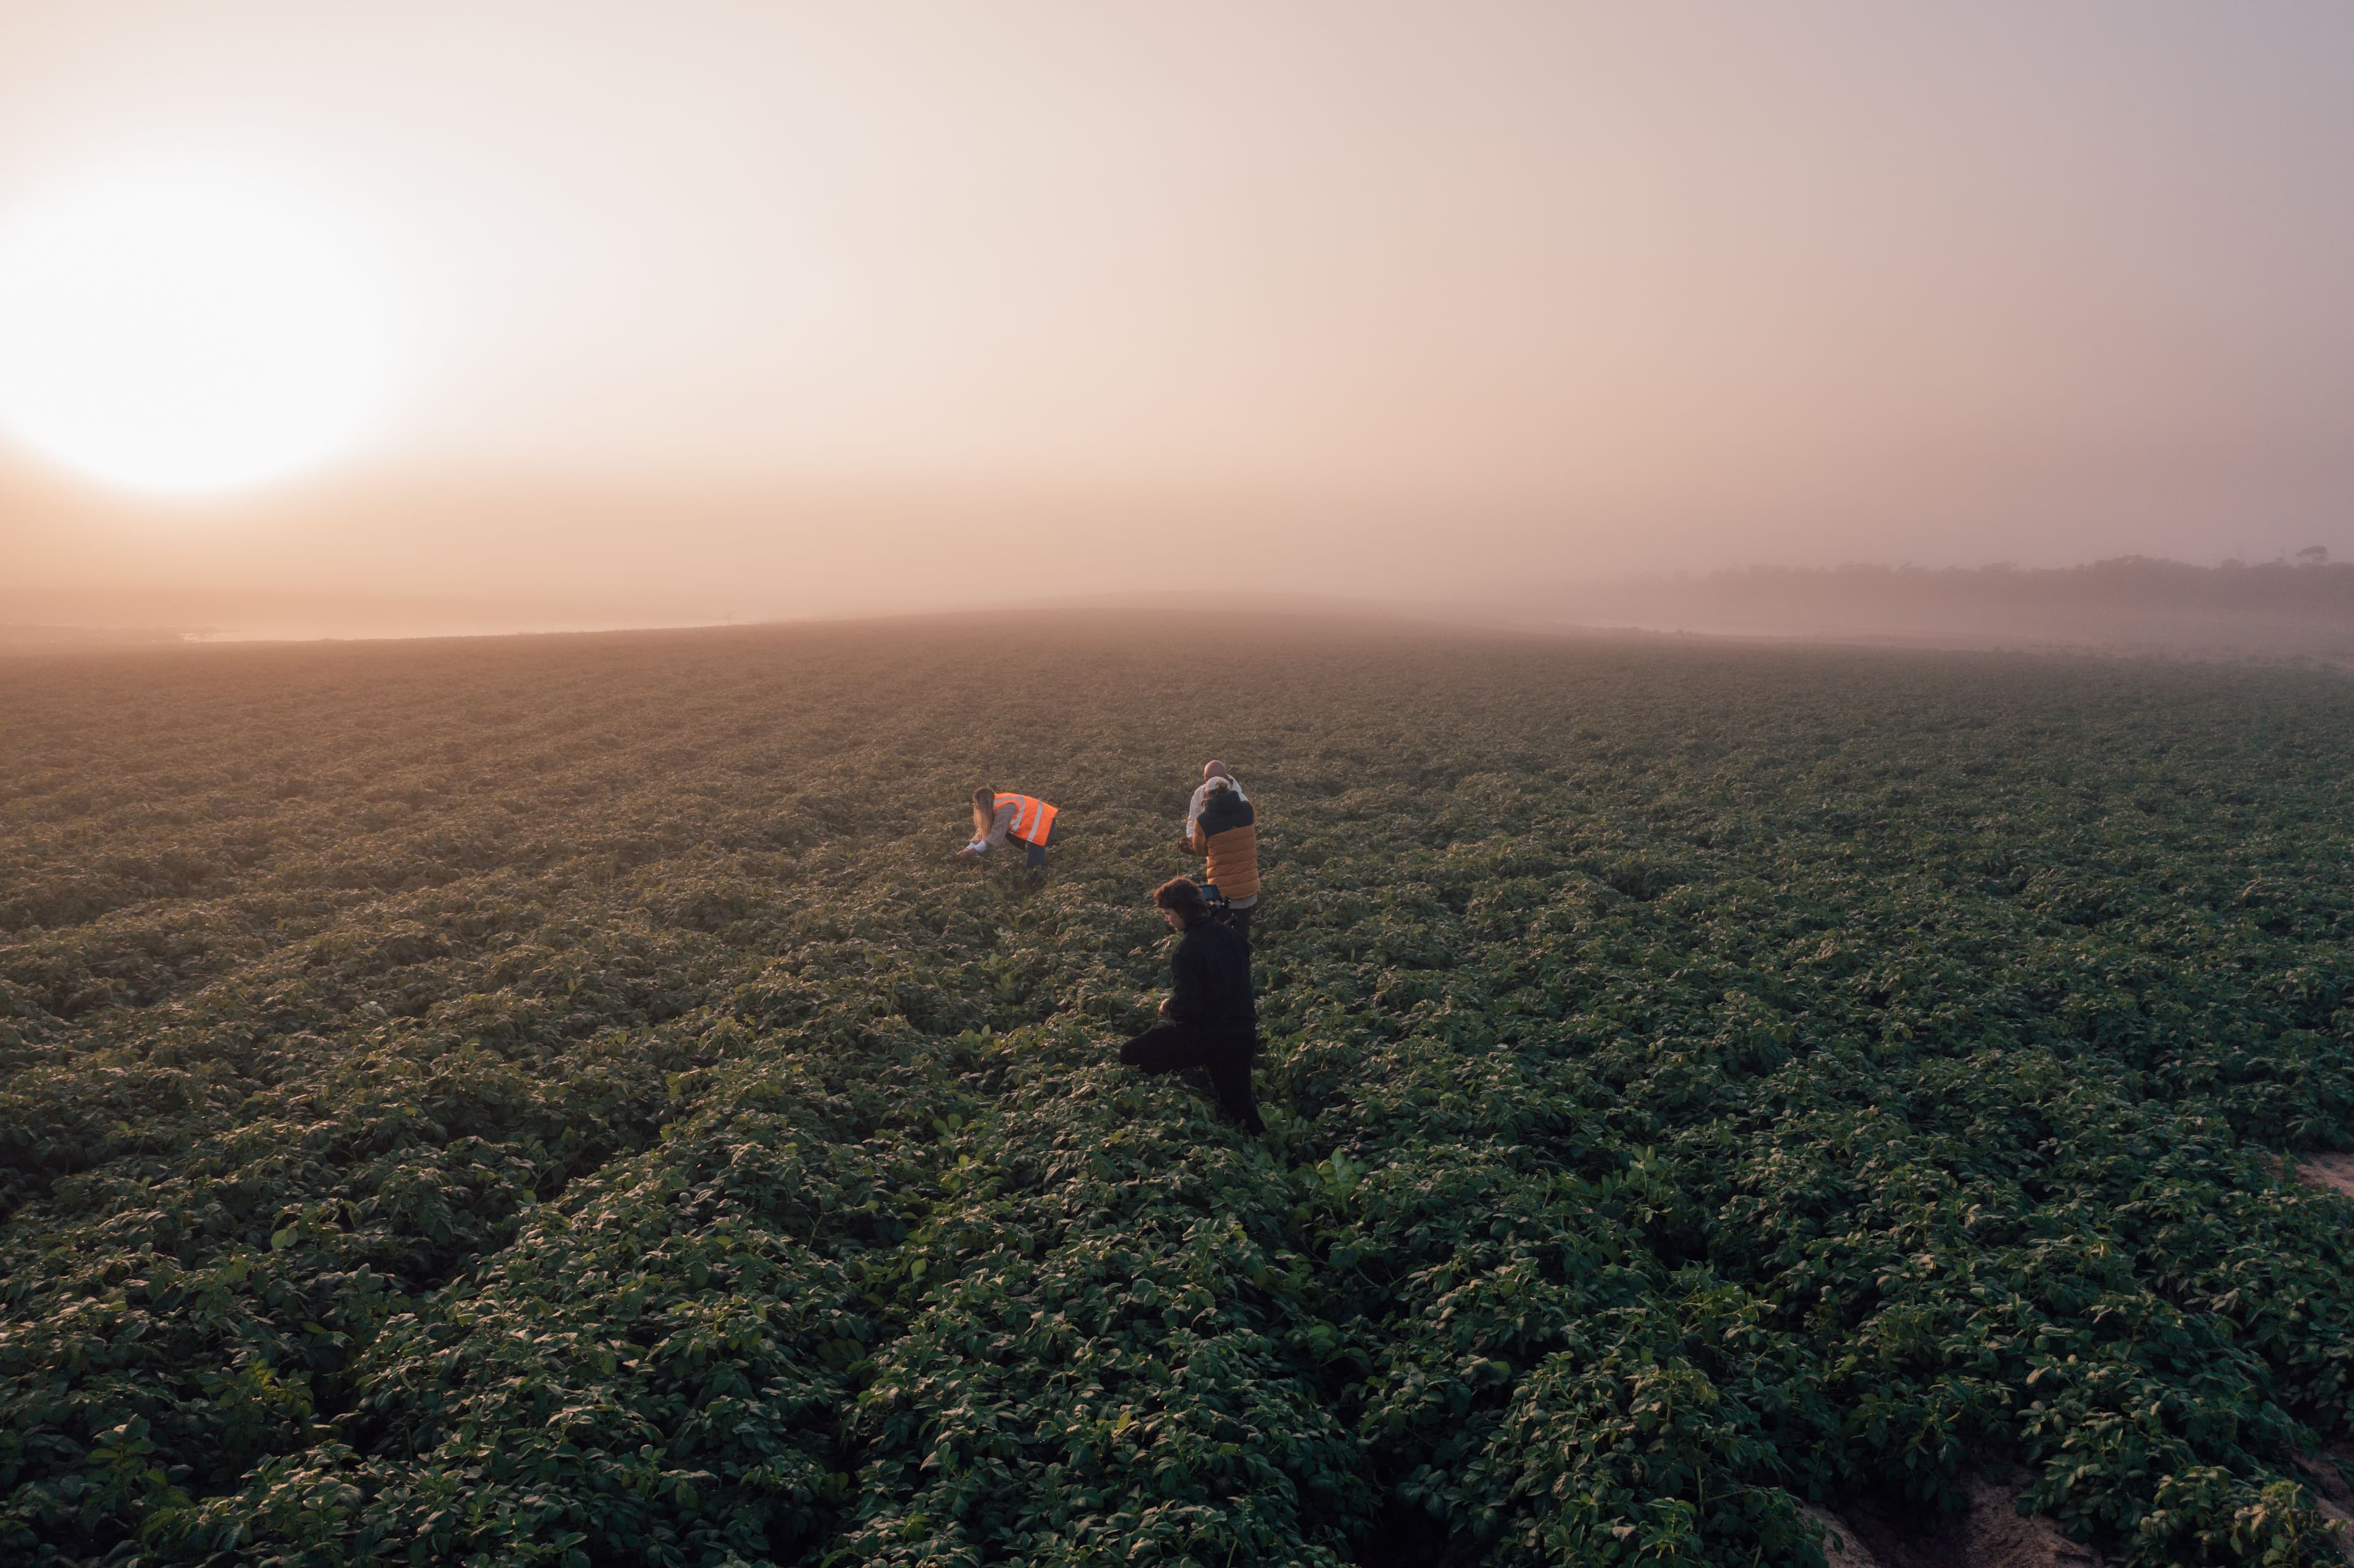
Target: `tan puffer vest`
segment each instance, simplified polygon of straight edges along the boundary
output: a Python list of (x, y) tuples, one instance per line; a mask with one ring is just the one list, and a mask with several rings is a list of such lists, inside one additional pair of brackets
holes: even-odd
[(1255, 813), (1250, 804), (1224, 790), (1214, 793), (1204, 808), (1188, 845), (1209, 858), (1204, 879), (1229, 899), (1246, 899), (1258, 895), (1261, 885), (1257, 853)]

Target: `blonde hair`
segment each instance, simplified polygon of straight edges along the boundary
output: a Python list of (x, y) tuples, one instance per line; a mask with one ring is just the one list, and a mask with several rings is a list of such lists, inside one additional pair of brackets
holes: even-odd
[(973, 816), (976, 837), (986, 837), (993, 826), (995, 795), (992, 789), (986, 788), (976, 789), (973, 794)]

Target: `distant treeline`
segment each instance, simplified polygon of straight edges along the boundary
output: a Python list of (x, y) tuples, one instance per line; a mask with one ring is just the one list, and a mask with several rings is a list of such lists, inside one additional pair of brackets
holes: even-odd
[(2333, 563), (2317, 546), (2294, 559), (2205, 567), (2146, 556), (2125, 556), (2062, 568), (1844, 566), (1833, 568), (1756, 567), (1565, 588), (1547, 602), (1550, 615), (1585, 623), (1716, 631), (2052, 641), (2175, 645), (2222, 643), (2252, 651), (2295, 632), (2297, 644), (2354, 633), (2354, 563)]
[(0, 622), (0, 649), (80, 647), (175, 643), (189, 641), (189, 632), (178, 628), (107, 628)]
[(2248, 564), (2232, 560), (2211, 567), (2149, 556), (2126, 556), (2065, 568), (2024, 568), (2007, 564), (1971, 568), (1850, 565), (1826, 569), (1759, 567), (1712, 574), (1702, 582), (1718, 592), (1795, 601), (1814, 595), (1828, 603), (1898, 600), (1943, 605), (2093, 605), (2131, 610), (2261, 610), (2337, 618), (2354, 614), (2354, 562), (2330, 563), (2318, 548), (2296, 559)]

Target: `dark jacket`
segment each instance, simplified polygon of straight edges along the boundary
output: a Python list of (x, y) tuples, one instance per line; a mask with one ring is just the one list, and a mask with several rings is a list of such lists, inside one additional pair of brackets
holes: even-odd
[(1214, 790), (1204, 806), (1189, 842), (1189, 847), (1208, 856), (1205, 879), (1230, 899), (1250, 899), (1258, 894), (1261, 886), (1256, 847), (1255, 812), (1252, 805), (1231, 789)]
[(1250, 950), (1246, 941), (1227, 926), (1207, 917), (1196, 921), (1184, 934), (1172, 957), (1172, 982), (1168, 1016), (1177, 1022), (1206, 1027), (1255, 1031), (1257, 1023), (1250, 970)]

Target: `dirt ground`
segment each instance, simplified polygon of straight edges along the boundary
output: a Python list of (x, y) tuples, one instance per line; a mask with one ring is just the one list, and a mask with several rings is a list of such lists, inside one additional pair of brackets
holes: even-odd
[(2354, 1197), (2354, 1154), (2336, 1152), (2320, 1152), (2297, 1156), (2296, 1175), (2312, 1185)]
[[(2104, 1560), (2093, 1548), (2067, 1540), (2049, 1520), (2019, 1514), (2014, 1504), (2026, 1478), (2022, 1473), (2002, 1478), (1973, 1477), (1966, 1483), (1969, 1507), (1925, 1531), (1917, 1519), (1871, 1502), (1856, 1501), (1839, 1514), (1820, 1508), (1808, 1510), (1830, 1532), (1824, 1548), (1829, 1568), (2093, 1568)], [(2324, 1516), (2344, 1527), (2340, 1541), (2349, 1562), (2354, 1562), (2354, 1494), (2339, 1467), (2354, 1467), (2354, 1446), (2330, 1450), (2303, 1467), (2305, 1482)]]
[(1836, 1539), (1825, 1544), (1829, 1568), (2093, 1568), (2104, 1560), (2094, 1549), (2068, 1540), (2049, 1520), (2018, 1514), (2015, 1505), (2024, 1477), (1973, 1477), (1965, 1483), (1969, 1506), (1923, 1531), (1917, 1519), (1871, 1503), (1853, 1503), (1841, 1514), (1814, 1510)]
[(2343, 1472), (2354, 1468), (2354, 1446), (2342, 1446), (2327, 1451), (2304, 1467), (2304, 1480), (2323, 1514), (2341, 1527), (2340, 1544), (2349, 1562), (2354, 1562), (2354, 1488), (2349, 1486)]

